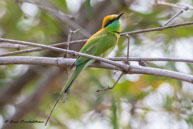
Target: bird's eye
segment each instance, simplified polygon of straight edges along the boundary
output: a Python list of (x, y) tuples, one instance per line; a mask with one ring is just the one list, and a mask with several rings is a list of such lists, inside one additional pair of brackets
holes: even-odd
[(110, 19), (104, 27), (108, 26), (110, 24), (117, 19), (112, 19), (111, 21)]

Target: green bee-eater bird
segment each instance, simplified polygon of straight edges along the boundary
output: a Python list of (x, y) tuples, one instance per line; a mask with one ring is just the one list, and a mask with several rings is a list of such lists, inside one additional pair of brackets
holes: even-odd
[[(119, 20), (123, 13), (121, 13), (118, 15), (115, 14), (106, 16), (103, 20), (102, 28), (88, 39), (85, 45), (81, 48), (80, 52), (96, 56), (104, 57), (110, 54), (111, 51), (113, 50), (117, 43), (120, 36), (121, 29), (121, 25)], [(61, 90), (60, 95), (51, 112), (49, 116), (49, 118), (51, 114), (56, 105), (61, 97), (65, 94), (69, 94), (71, 86), (82, 70), (86, 68), (88, 65), (93, 63), (95, 61), (85, 57), (78, 57), (74, 64), (74, 65), (76, 68), (70, 79), (68, 81), (65, 87)]]
[[(102, 28), (97, 32), (89, 38), (85, 45), (84, 45), (80, 51), (82, 53), (84, 53), (96, 56), (105, 57), (109, 55), (116, 45), (120, 36), (121, 29), (121, 25), (119, 20), (123, 13), (118, 14), (120, 15), (113, 14), (115, 15), (109, 15), (105, 17), (103, 21)], [(85, 69), (88, 65), (93, 63), (95, 61), (85, 57), (80, 57), (75, 61), (74, 65), (76, 68), (70, 79), (67, 83), (65, 87), (61, 92), (61, 94), (66, 93), (68, 94), (70, 92), (70, 88), (72, 85), (72, 84), (77, 77), (83, 69)]]

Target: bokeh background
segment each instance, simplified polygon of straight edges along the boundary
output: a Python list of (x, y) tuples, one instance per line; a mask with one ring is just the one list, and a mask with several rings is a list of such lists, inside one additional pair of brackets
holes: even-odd
[[(113, 85), (120, 73), (120, 72), (101, 69), (89, 68), (83, 71), (73, 85), (71, 92), (66, 103), (59, 102), (46, 128), (43, 123), (23, 124), (5, 124), (4, 120), (32, 120), (45, 121), (61, 89), (68, 78), (68, 70), (54, 67), (44, 66), (18, 65), (7, 65), (5, 66), (0, 66), (0, 128), (9, 129), (113, 129), (193, 129), (193, 85), (188, 83), (168, 78), (146, 75), (125, 75), (119, 82), (113, 90), (96, 93), (96, 90), (102, 88)], [(170, 18), (181, 10), (180, 9), (164, 6), (154, 4), (154, 0), (0, 0), (0, 37), (33, 42), (49, 45), (60, 42), (66, 41), (70, 30), (74, 30), (78, 29), (80, 30), (71, 36), (71, 40), (85, 39), (100, 29), (103, 17), (110, 14), (125, 12), (125, 15), (121, 18), (122, 26), (122, 31), (125, 32), (161, 26)], [(193, 59), (193, 26), (186, 26), (157, 32), (153, 32), (131, 35), (130, 57), (171, 57), (187, 59)], [(181, 72), (192, 75), (193, 71), (193, 65), (189, 63), (159, 62), (146, 62), (151, 67), (166, 69)], [(127, 40), (125, 37), (121, 37), (117, 46), (110, 56), (111, 57), (126, 56)], [(65, 55), (63, 54), (48, 50), (44, 50), (46, 51), (20, 54), (24, 56), (61, 57)], [(193, 21), (193, 10), (188, 10), (176, 18), (171, 24), (177, 24)], [(167, 2), (184, 4), (192, 6), (192, 0), (168, 0)], [(78, 51), (84, 43), (72, 44), (69, 48)], [(0, 54), (18, 50), (13, 48), (10, 49), (0, 48)], [(138, 62), (130, 62), (134, 65), (138, 65)]]

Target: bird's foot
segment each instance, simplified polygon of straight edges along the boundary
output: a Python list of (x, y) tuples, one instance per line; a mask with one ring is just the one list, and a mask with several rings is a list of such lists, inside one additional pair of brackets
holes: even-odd
[(110, 90), (114, 88), (120, 79), (124, 74), (125, 73), (121, 73), (121, 74), (116, 81), (112, 87), (110, 87), (108, 86), (107, 88), (101, 89), (99, 89), (95, 92), (105, 91), (106, 90)]
[(103, 89), (99, 89), (95, 92), (102, 92), (100, 91), (110, 90), (114, 88), (114, 86), (110, 87), (109, 85), (108, 87)]

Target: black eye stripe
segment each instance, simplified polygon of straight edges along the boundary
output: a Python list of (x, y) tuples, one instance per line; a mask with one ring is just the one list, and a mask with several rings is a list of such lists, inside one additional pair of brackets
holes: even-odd
[(108, 26), (110, 24), (116, 20), (117, 19), (112, 19), (111, 21), (110, 19), (104, 27)]

